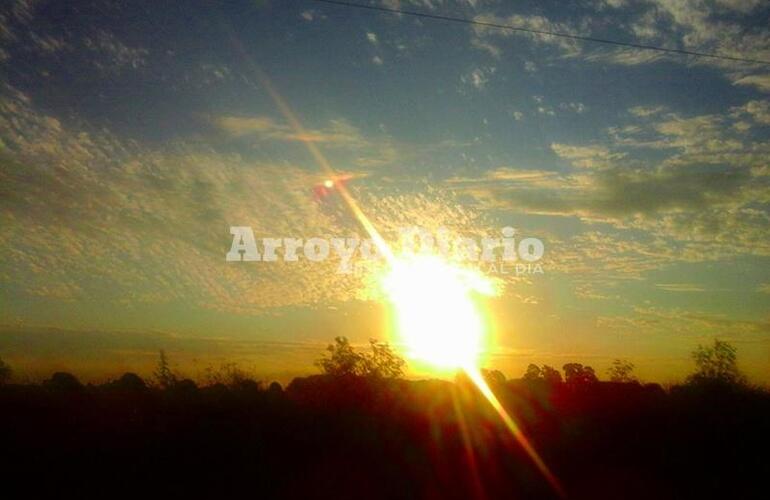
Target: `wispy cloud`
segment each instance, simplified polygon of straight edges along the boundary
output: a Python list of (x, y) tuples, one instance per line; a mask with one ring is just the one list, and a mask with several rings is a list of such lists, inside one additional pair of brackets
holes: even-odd
[(741, 77), (737, 79), (733, 82), (735, 85), (752, 86), (762, 91), (763, 92), (770, 93), (770, 74), (759, 74), (757, 75), (749, 75)]
[(703, 286), (691, 283), (658, 283), (654, 285), (660, 289), (670, 292), (682, 292), (686, 293), (693, 292), (703, 292), (708, 291)]
[(569, 160), (574, 166), (582, 168), (604, 168), (612, 164), (616, 161), (626, 156), (626, 153), (612, 152), (605, 146), (597, 145), (582, 146), (553, 143), (550, 148), (560, 157)]

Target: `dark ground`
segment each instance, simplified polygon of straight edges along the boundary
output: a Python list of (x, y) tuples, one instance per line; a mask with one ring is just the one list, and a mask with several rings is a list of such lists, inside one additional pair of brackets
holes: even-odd
[[(148, 389), (134, 379), (99, 387), (83, 387), (63, 381), (36, 386), (0, 385), (0, 437), (2, 456), (2, 498), (35, 498), (72, 493), (82, 497), (130, 496), (296, 498), (550, 498), (553, 492), (484, 400), (470, 384), (435, 381), (375, 381), (354, 377), (317, 376), (294, 380), (283, 392), (278, 386), (265, 391), (254, 383), (200, 388), (182, 383), (168, 390)], [(770, 465), (767, 448), (770, 434), (770, 397), (766, 392), (733, 386), (680, 386), (666, 393), (655, 385), (598, 383), (581, 386), (511, 381), (493, 388), (524, 429), (571, 498), (766, 498)], [(468, 453), (463, 435), (471, 445)]]

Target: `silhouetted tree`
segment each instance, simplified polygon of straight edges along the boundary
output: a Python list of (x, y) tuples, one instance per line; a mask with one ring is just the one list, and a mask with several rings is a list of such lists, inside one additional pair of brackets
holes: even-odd
[(114, 381), (110, 384), (110, 387), (122, 391), (143, 391), (147, 389), (147, 387), (143, 379), (135, 373), (127, 372), (118, 379)]
[(10, 379), (12, 375), (12, 370), (9, 365), (0, 358), (0, 385), (7, 383)]
[(589, 366), (584, 366), (578, 363), (567, 363), (563, 367), (566, 383), (573, 385), (583, 385), (598, 382), (594, 369)]
[(175, 379), (174, 385), (169, 387), (173, 388), (173, 392), (180, 394), (188, 394), (197, 391), (198, 387), (194, 380), (187, 378), (179, 380)]
[(314, 363), (326, 374), (334, 376), (351, 375), (362, 375), (363, 356), (355, 350), (346, 337), (342, 336), (335, 337), (334, 344), (328, 345), (326, 349), (329, 353), (328, 357), (323, 357)]
[(169, 367), (168, 361), (164, 350), (159, 350), (159, 358), (156, 370), (153, 374), (156, 382), (160, 388), (165, 389), (173, 387), (177, 382), (177, 378)]
[(367, 376), (378, 378), (400, 378), (403, 374), (404, 360), (393, 351), (387, 343), (381, 343), (373, 339), (369, 341), (371, 353), (360, 353), (355, 350), (346, 337), (339, 336), (335, 338), (335, 343), (326, 347), (329, 355), (317, 360), (315, 364), (326, 374), (336, 376), (352, 375)]
[(210, 367), (205, 370), (205, 380), (207, 385), (211, 386), (219, 384), (223, 385), (232, 389), (253, 389), (254, 387), (261, 388), (261, 382), (253, 378), (250, 373), (242, 369), (235, 363), (226, 363), (221, 365), (217, 370)]
[(542, 368), (534, 364), (530, 364), (527, 369), (523, 377), (523, 380), (531, 382), (536, 381), (543, 381), (550, 385), (558, 384), (562, 382), (562, 377), (559, 371), (548, 365), (543, 365)]
[(506, 378), (504, 374), (499, 370), (492, 370), (482, 369), (481, 372), (482, 376), (487, 384), (491, 387), (501, 386), (505, 384)]
[(370, 339), (370, 352), (363, 354), (363, 367), (364, 375), (380, 378), (400, 378), (403, 374), (403, 368), (406, 362), (392, 350), (389, 344), (380, 342), (374, 339)]
[(548, 365), (543, 365), (541, 372), (542, 373), (542, 377), (547, 383), (552, 385), (562, 383), (563, 381), (561, 373), (556, 369)]
[(43, 386), (48, 389), (55, 391), (72, 392), (81, 390), (83, 386), (75, 376), (66, 372), (55, 372), (51, 378), (43, 382)]
[(715, 339), (712, 346), (705, 346), (699, 345), (692, 354), (696, 367), (696, 372), (688, 377), (688, 383), (696, 383), (715, 382), (729, 384), (741, 384), (745, 383), (745, 377), (739, 370), (737, 366), (736, 348), (726, 342)]
[(525, 373), (523, 377), (524, 380), (529, 381), (542, 380), (543, 376), (541, 369), (537, 365), (533, 364), (529, 364)]
[(615, 359), (611, 367), (607, 371), (610, 381), (623, 383), (636, 382), (637, 378), (632, 373), (635, 367), (635, 365), (627, 360)]

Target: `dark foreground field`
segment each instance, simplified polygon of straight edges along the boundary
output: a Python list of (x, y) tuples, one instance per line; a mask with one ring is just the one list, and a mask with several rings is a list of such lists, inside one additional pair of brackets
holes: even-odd
[[(146, 388), (138, 378), (128, 376), (117, 382), (97, 387), (83, 387), (64, 379), (38, 386), (0, 386), (0, 423), (3, 461), (2, 480), (3, 498), (38, 498), (38, 493), (59, 494), (71, 492), (90, 497), (128, 496), (294, 498), (548, 498), (554, 494), (485, 401), (469, 383), (432, 381), (379, 381), (365, 378), (318, 376), (295, 380), (284, 391), (277, 384), (265, 389), (252, 382), (199, 388), (188, 382), (165, 390)], [(768, 447), (770, 428), (770, 398), (765, 392), (739, 387), (714, 385), (674, 387), (668, 394), (655, 385), (596, 383), (582, 386), (513, 380), (492, 387), (538, 449), (571, 498), (765, 498), (770, 470)]]

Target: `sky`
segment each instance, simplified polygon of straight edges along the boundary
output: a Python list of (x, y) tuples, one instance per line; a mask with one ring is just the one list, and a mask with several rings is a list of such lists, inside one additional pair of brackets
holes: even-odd
[[(148, 374), (160, 348), (167, 351), (173, 367), (192, 375), (221, 362), (235, 362), (280, 381), (315, 371), (313, 361), (337, 334), (363, 344), (371, 337), (392, 341), (389, 311), (370, 273), (337, 273), (338, 261), (227, 262), (232, 226), (251, 226), (256, 239), (365, 236), (337, 192), (318, 188), (329, 176), (307, 147), (318, 149), (383, 236), (392, 238), (400, 227), (448, 228), (460, 235), (499, 237), (503, 226), (543, 242), (542, 273), (521, 274), (486, 268), (503, 287), (487, 304), (492, 331), (485, 364), (515, 378), (531, 363), (558, 366), (574, 361), (592, 365), (601, 377), (614, 358), (630, 359), (641, 379), (666, 383), (683, 379), (692, 369), (690, 351), (719, 337), (737, 346), (739, 365), (755, 383), (770, 383), (770, 65), (663, 53), (326, 4), (310, 0), (206, 2), (8, 0), (0, 8), (0, 355), (20, 374), (32, 377), (62, 368), (96, 380), (130, 370)], [(363, 4), (576, 35), (770, 61), (770, 5), (760, 0), (585, 0), (575, 2), (466, 0), (357, 0)], [(304, 129), (298, 130), (285, 111), (288, 106)]]

